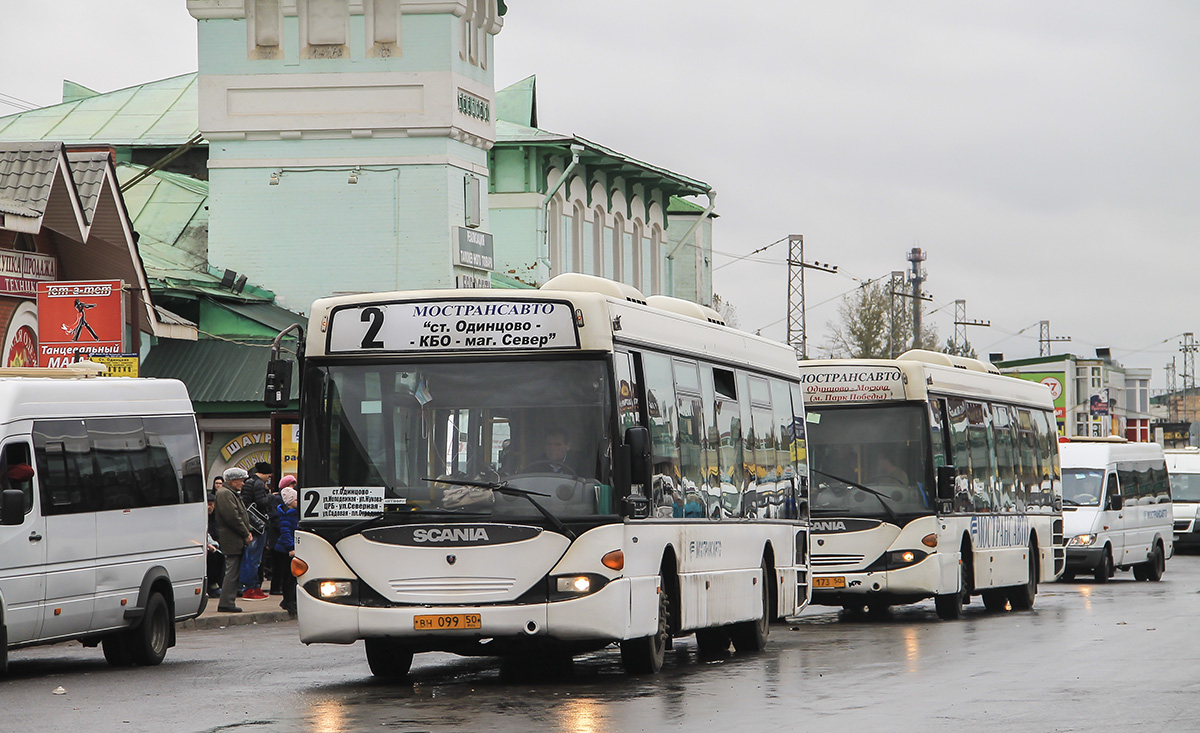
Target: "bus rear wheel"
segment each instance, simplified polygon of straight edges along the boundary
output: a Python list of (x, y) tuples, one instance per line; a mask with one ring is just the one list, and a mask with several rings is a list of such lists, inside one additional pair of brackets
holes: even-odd
[(1032, 609), (1036, 596), (1038, 583), (1040, 579), (1036, 545), (1031, 545), (1028, 554), (1029, 558), (1027, 580), (1025, 584), (1008, 589), (1007, 597), (1013, 610), (1024, 611)]
[(717, 627), (696, 630), (695, 634), (698, 655), (702, 658), (710, 659), (721, 657), (730, 649), (730, 639), (728, 629)]
[(373, 675), (382, 679), (404, 679), (410, 671), (413, 659), (413, 651), (395, 640), (384, 638), (368, 638), (364, 640), (368, 665)]
[(760, 585), (761, 608), (762, 614), (760, 618), (754, 621), (749, 621), (732, 624), (729, 628), (729, 635), (735, 649), (741, 653), (762, 651), (765, 647), (769, 636), (771, 618), (775, 615), (770, 601), (772, 596), (770, 587), (773, 571), (764, 558), (761, 568), (762, 581)]
[(622, 662), (625, 670), (628, 674), (657, 674), (661, 669), (665, 660), (666, 649), (670, 638), (670, 602), (665, 587), (658, 592), (658, 625), (656, 633), (650, 636), (622, 641), (620, 645)]
[(990, 612), (1002, 612), (1008, 609), (1008, 597), (1005, 589), (988, 589), (981, 592), (981, 596), (986, 610)]

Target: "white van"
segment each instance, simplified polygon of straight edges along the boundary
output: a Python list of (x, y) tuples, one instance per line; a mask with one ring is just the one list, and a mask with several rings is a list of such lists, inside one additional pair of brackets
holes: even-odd
[(1159, 580), (1173, 551), (1171, 492), (1163, 451), (1157, 443), (1130, 443), (1122, 438), (1072, 438), (1059, 438), (1062, 474), (1064, 535), (1067, 539), (1066, 567), (1061, 580), (1073, 580), (1078, 573), (1090, 572), (1097, 582), (1106, 582), (1117, 569), (1132, 569), (1138, 580)]
[(0, 673), (6, 670), (8, 649), (77, 639), (87, 646), (102, 644), (105, 658), (114, 666), (157, 665), (175, 642), (175, 622), (200, 615), (207, 601), (205, 589), (207, 511), (200, 448), (194, 413), (184, 384), (175, 380), (98, 377), (104, 367), (86, 364), (64, 369), (0, 369)]
[(1200, 523), (1197, 516), (1200, 511), (1200, 449), (1192, 447), (1177, 449), (1165, 449), (1164, 453), (1170, 478), (1174, 521), (1174, 544), (1180, 550), (1200, 548)]

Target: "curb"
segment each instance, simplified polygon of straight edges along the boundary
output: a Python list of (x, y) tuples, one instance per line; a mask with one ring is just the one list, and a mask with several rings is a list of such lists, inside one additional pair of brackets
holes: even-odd
[(287, 611), (280, 609), (269, 611), (243, 611), (243, 613), (227, 613), (217, 612), (212, 615), (205, 615), (178, 623), (177, 628), (183, 630), (200, 630), (221, 629), (232, 626), (238, 626), (285, 622), (293, 620)]

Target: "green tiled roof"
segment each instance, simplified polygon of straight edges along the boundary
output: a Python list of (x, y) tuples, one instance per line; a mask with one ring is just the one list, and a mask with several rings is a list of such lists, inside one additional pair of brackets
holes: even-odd
[[(266, 371), (271, 351), (269, 342), (253, 344), (211, 339), (202, 339), (197, 341), (163, 340), (153, 347), (140, 366), (140, 376), (181, 379), (185, 384), (198, 412), (266, 411), (262, 404)], [(298, 401), (298, 371), (294, 365), (291, 398)], [(288, 348), (294, 349), (294, 342), (287, 343)], [(284, 353), (290, 358), (294, 359), (294, 355)]]
[(27, 141), (51, 140), (72, 144), (100, 144), (118, 146), (179, 146), (198, 134), (198, 97), (196, 72), (93, 96), (78, 96), (60, 104), (0, 117), (0, 140)]

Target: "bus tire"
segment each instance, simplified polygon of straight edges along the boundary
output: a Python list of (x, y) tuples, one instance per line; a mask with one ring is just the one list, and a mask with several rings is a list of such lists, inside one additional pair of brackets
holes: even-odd
[(1014, 586), (1008, 590), (1007, 597), (1013, 611), (1026, 611), (1032, 609), (1036, 596), (1038, 583), (1040, 579), (1039, 566), (1037, 559), (1038, 552), (1036, 543), (1031, 543), (1029, 550), (1028, 574), (1026, 583), (1020, 586)]
[(627, 674), (657, 674), (661, 669), (665, 660), (666, 649), (670, 640), (670, 598), (664, 586), (658, 592), (658, 628), (656, 633), (650, 636), (626, 640), (620, 643), (622, 663)]
[(1102, 555), (1101, 561), (1093, 571), (1093, 578), (1096, 583), (1107, 583), (1109, 579), (1113, 574), (1113, 561), (1110, 547), (1106, 546)]
[(129, 650), (134, 663), (143, 666), (158, 666), (163, 660), (171, 643), (172, 620), (169, 605), (160, 593), (152, 592), (149, 596), (143, 615), (137, 626), (127, 632)]
[(6, 625), (2, 623), (4, 617), (0, 616), (0, 677), (7, 676), (8, 664), (7, 629)]
[(960, 550), (959, 575), (959, 589), (955, 592), (935, 596), (935, 608), (938, 618), (944, 620), (955, 620), (961, 618), (965, 601), (969, 598), (971, 587), (966, 564), (970, 555), (969, 545), (964, 542)]
[(728, 652), (731, 641), (727, 629), (716, 627), (696, 630), (695, 634), (698, 655), (702, 658), (719, 658)]
[(1007, 610), (1009, 600), (1005, 589), (993, 589), (982, 590), (981, 595), (986, 610), (990, 612), (1002, 612)]
[(762, 615), (760, 619), (732, 624), (729, 628), (729, 636), (736, 651), (743, 653), (762, 651), (765, 647), (769, 636), (771, 620), (774, 614), (771, 602), (772, 597), (771, 584), (773, 577), (773, 570), (765, 557), (761, 566), (762, 581), (760, 591)]
[(404, 679), (409, 673), (413, 659), (413, 651), (393, 639), (381, 638), (368, 638), (364, 640), (368, 665), (373, 676), (383, 679)]

